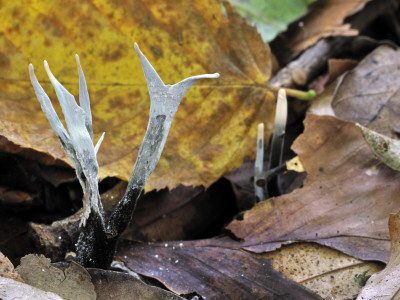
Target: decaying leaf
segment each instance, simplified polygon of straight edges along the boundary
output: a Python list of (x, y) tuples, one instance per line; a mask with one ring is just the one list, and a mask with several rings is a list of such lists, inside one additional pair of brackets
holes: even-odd
[(155, 299), (164, 300), (183, 300), (185, 299), (163, 289), (149, 285), (130, 275), (125, 273), (106, 270), (88, 268), (88, 271), (92, 277), (92, 281), (95, 287), (97, 295), (96, 300), (107, 300), (111, 299), (116, 300), (134, 300), (138, 299), (143, 300), (151, 300)]
[(357, 299), (400, 299), (400, 247), (400, 212), (390, 215), (389, 222), (389, 227), (391, 242), (391, 249), (389, 262), (384, 270), (379, 273), (372, 275), (359, 295)]
[(3, 300), (13, 300), (17, 299), (22, 300), (30, 300), (34, 299), (49, 300), (63, 300), (61, 297), (54, 293), (41, 290), (37, 288), (24, 283), (19, 282), (12, 279), (6, 278), (0, 276), (0, 298)]
[(320, 95), (329, 85), (346, 72), (354, 68), (358, 63), (358, 61), (349, 59), (328, 59), (327, 62), (328, 66), (328, 70), (325, 74), (320, 76), (315, 80), (311, 83), (310, 87), (315, 91), (317, 95)]
[(397, 132), (400, 132), (400, 95), (399, 91), (400, 81), (400, 51), (387, 46), (381, 46), (375, 50), (361, 61), (357, 67), (345, 74), (335, 90), (332, 100), (332, 106), (336, 115), (341, 118), (359, 123), (368, 128), (391, 138), (395, 138)]
[(332, 0), (327, 0), (323, 1), (320, 1), (313, 5), (309, 14), (298, 22), (295, 26), (291, 27), (289, 31), (284, 34), (284, 48), (290, 49), (294, 57), (301, 51), (315, 44), (320, 39), (325, 37), (340, 36), (353, 36), (358, 34), (357, 30), (351, 28), (349, 24), (344, 22), (345, 18), (361, 10), (369, 0), (352, 1)]
[(249, 251), (260, 252), (271, 251), (284, 242), (299, 240), (314, 241), (337, 249), (360, 259), (388, 261), (390, 241), (387, 226), (387, 218), (390, 213), (397, 210), (400, 204), (400, 187), (398, 183), (400, 173), (391, 169), (375, 158), (365, 142), (361, 133), (354, 123), (344, 121), (328, 116), (317, 116), (308, 114), (305, 123), (305, 131), (295, 142), (292, 147), (299, 157), (307, 173), (307, 177), (302, 188), (280, 197), (268, 199), (245, 213), (242, 220), (235, 220), (226, 227), (245, 242), (243, 248)]
[(116, 253), (130, 269), (139, 274), (159, 280), (170, 290), (181, 295), (196, 294), (206, 299), (320, 299), (319, 297), (296, 283), (286, 278), (272, 268), (270, 261), (260, 258), (256, 258), (245, 251), (234, 248), (238, 243), (228, 239), (226, 244), (221, 240), (208, 240), (198, 241), (158, 243), (147, 245), (125, 245)]
[(361, 130), (366, 141), (375, 155), (388, 166), (395, 170), (400, 170), (400, 141), (393, 139), (387, 137), (369, 129), (361, 125), (357, 124), (357, 125)]
[[(41, 2), (6, 2), (1, 5), (0, 14), (2, 21), (0, 27), (0, 135), (4, 140), (2, 147), (48, 164), (62, 164), (69, 163), (45, 118), (29, 85), (26, 67), (29, 63), (39, 66), (44, 58), (48, 59), (54, 75), (74, 95), (78, 95), (76, 70), (72, 63), (65, 63), (78, 52), (85, 75), (91, 99), (94, 136), (96, 142), (102, 132), (107, 132), (98, 156), (101, 178), (112, 176), (127, 180), (138, 152), (138, 146), (143, 138), (148, 118), (149, 101), (145, 81), (140, 70), (139, 61), (131, 54), (133, 42), (140, 44), (142, 50), (166, 82), (178, 82), (189, 75), (219, 72), (221, 76), (218, 82), (205, 81), (190, 91), (178, 112), (161, 159), (147, 186), (148, 189), (173, 187), (180, 183), (187, 185), (209, 185), (217, 180), (221, 175), (242, 163), (245, 156), (255, 156), (254, 142), (258, 122), (272, 119), (273, 97), (264, 84), (271, 75), (270, 50), (262, 41), (255, 28), (250, 26), (226, 4), (227, 18), (223, 13), (218, 0), (174, 2), (137, 1), (133, 4), (129, 1), (97, 1), (87, 0), (66, 6), (63, 1)], [(37, 72), (38, 80), (44, 84), (47, 80), (42, 72)], [(52, 90), (48, 83), (42, 86), (47, 91)], [(60, 107), (55, 107), (56, 112), (60, 115)], [(48, 96), (55, 99), (54, 92)]]
[(357, 275), (365, 273), (370, 275), (380, 271), (383, 265), (375, 262), (365, 262), (330, 248), (313, 243), (293, 243), (295, 244), (286, 245), (270, 253), (259, 254), (257, 257), (268, 258), (272, 259), (274, 269), (291, 279), (303, 285), (316, 293), (325, 299), (332, 297), (335, 299), (351, 299), (361, 291), (361, 288), (354, 279)]
[(96, 293), (89, 274), (83, 267), (73, 262), (71, 264), (67, 269), (63, 270), (50, 265), (50, 259), (37, 255), (31, 254), (21, 258), (21, 264), (16, 269), (24, 281), (26, 283), (43, 290), (56, 293), (66, 299), (96, 299)]

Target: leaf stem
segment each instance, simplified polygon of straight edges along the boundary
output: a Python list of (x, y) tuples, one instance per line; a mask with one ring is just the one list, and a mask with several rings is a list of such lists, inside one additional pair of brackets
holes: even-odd
[(316, 92), (313, 90), (312, 89), (308, 91), (307, 92), (294, 89), (286, 88), (282, 88), (268, 85), (268, 87), (271, 91), (275, 92), (279, 92), (280, 89), (284, 89), (286, 93), (286, 95), (292, 97), (296, 98), (300, 100), (304, 100), (306, 101), (311, 100), (316, 97)]

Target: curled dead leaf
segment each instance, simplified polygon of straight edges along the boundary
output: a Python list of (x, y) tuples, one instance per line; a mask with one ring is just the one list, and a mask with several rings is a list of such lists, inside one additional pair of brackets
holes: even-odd
[(360, 128), (367, 143), (375, 155), (388, 166), (395, 170), (400, 170), (400, 141), (392, 139), (371, 130), (359, 124), (355, 124)]

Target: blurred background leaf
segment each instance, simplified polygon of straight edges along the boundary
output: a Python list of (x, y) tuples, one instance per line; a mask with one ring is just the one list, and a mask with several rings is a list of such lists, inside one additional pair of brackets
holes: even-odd
[(229, 0), (232, 4), (239, 12), (243, 16), (248, 18), (251, 22), (251, 24), (256, 26), (264, 41), (267, 43), (271, 41), (280, 33), (286, 30), (289, 24), (298, 19), (307, 13), (307, 7), (317, 0)]

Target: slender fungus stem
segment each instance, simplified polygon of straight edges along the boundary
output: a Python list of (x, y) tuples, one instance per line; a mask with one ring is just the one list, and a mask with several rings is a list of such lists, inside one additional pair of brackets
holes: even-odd
[[(270, 158), (268, 170), (271, 170), (281, 165), (282, 164), (282, 160), (284, 143), (285, 131), (287, 120), (287, 104), (286, 93), (284, 89), (280, 89), (278, 93), (277, 102), (273, 132), (271, 142)], [(277, 196), (281, 194), (280, 183), (280, 178), (279, 174), (270, 178), (267, 185), (268, 191), (269, 196)]]
[(254, 177), (254, 182), (255, 194), (256, 198), (255, 201), (256, 203), (264, 200), (264, 188), (259, 186), (257, 183), (261, 180), (264, 180), (263, 173), (264, 150), (264, 125), (265, 124), (262, 123), (258, 124), (257, 145), (257, 149), (255, 162)]

